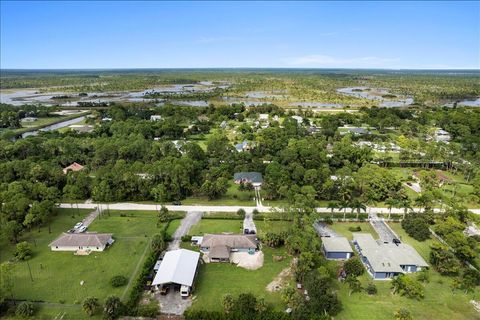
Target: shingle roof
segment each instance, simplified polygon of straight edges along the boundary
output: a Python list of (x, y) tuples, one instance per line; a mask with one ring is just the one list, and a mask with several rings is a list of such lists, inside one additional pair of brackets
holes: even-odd
[(183, 249), (179, 249), (166, 252), (166, 253), (151, 285), (156, 285), (170, 283), (174, 283), (188, 286), (192, 286), (200, 254), (199, 252)]
[(211, 258), (224, 259), (228, 259), (230, 256), (230, 249), (228, 246), (224, 245), (219, 245), (211, 247), (208, 253), (208, 256)]
[(245, 235), (233, 234), (229, 235), (219, 234), (205, 234), (201, 246), (207, 248), (211, 248), (219, 246), (226, 246), (232, 248), (256, 248), (257, 246), (256, 235)]
[(403, 269), (399, 266), (406, 265), (414, 265), (422, 267), (428, 267), (428, 265), (422, 257), (417, 252), (414, 248), (409, 245), (402, 243), (398, 245), (391, 243), (386, 244), (384, 243), (379, 243), (373, 239), (372, 234), (354, 233), (353, 238), (360, 248), (361, 254), (367, 258), (372, 268), (376, 272), (403, 272)]
[(85, 246), (98, 247), (105, 246), (112, 237), (112, 234), (102, 233), (62, 233), (59, 237), (49, 244), (49, 246), (77, 247), (81, 246)]
[(326, 251), (331, 252), (353, 252), (353, 251), (348, 241), (345, 237), (322, 237), (322, 242), (324, 247)]
[(240, 180), (251, 181), (249, 182), (256, 183), (262, 183), (263, 181), (262, 174), (258, 172), (238, 172), (234, 174), (234, 179), (235, 181)]

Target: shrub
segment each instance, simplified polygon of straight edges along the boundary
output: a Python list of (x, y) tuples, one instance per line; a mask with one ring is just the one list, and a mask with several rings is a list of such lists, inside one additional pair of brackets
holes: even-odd
[(401, 308), (394, 313), (395, 320), (411, 320), (413, 319), (410, 313), (407, 309), (403, 308)]
[(401, 223), (402, 227), (406, 232), (410, 236), (419, 241), (424, 241), (430, 238), (429, 225), (426, 218), (428, 218), (423, 214), (409, 214)]
[(361, 261), (356, 257), (353, 257), (344, 262), (344, 269), (347, 275), (351, 275), (352, 276), (357, 277), (361, 275), (365, 272), (365, 269)]
[(152, 238), (151, 245), (151, 247), (153, 251), (158, 253), (166, 249), (166, 244), (164, 240), (165, 236), (162, 234), (163, 232), (159, 234), (155, 234)]
[(241, 218), (244, 219), (246, 214), (245, 210), (241, 208), (237, 211), (237, 215)]
[(36, 306), (31, 302), (27, 301), (20, 303), (15, 312), (15, 315), (22, 318), (26, 318), (31, 317), (35, 314), (36, 310)]
[(412, 277), (404, 275), (400, 275), (392, 280), (392, 284), (393, 293), (399, 293), (400, 295), (419, 300), (424, 297), (424, 288), (421, 283)]
[(145, 305), (140, 305), (138, 309), (137, 316), (141, 317), (156, 318), (160, 311), (159, 306), (157, 302), (156, 302)]
[(100, 305), (98, 299), (94, 297), (88, 297), (83, 301), (82, 308), (87, 315), (89, 316), (93, 316), (96, 312)]
[(377, 288), (374, 283), (369, 283), (366, 288), (366, 290), (367, 294), (372, 295), (378, 294), (377, 293)]
[(30, 244), (28, 242), (24, 241), (19, 243), (16, 245), (16, 250), (14, 254), (17, 259), (20, 260), (27, 260), (31, 258), (32, 254), (32, 248)]
[(276, 248), (281, 246), (284, 245), (285, 241), (285, 234), (283, 233), (275, 234), (277, 233), (267, 233), (264, 240), (266, 245), (273, 248)]
[(121, 287), (127, 284), (128, 280), (125, 276), (120, 275), (116, 275), (118, 276), (115, 276), (110, 279), (110, 283), (112, 286), (113, 287)]
[(115, 319), (121, 314), (122, 310), (122, 304), (120, 299), (116, 296), (108, 296), (106, 300), (104, 306), (104, 318), (108, 320), (112, 320)]
[(354, 227), (350, 227), (347, 229), (351, 232), (358, 232), (362, 230), (360, 226), (356, 226)]
[(190, 242), (192, 237), (193, 236), (188, 235), (184, 235), (181, 237), (181, 241), (184, 242)]

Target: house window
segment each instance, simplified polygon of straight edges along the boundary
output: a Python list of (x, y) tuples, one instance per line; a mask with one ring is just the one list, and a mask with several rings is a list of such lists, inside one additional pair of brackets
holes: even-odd
[(58, 249), (58, 246), (56, 246), (56, 249)]
[(97, 251), (99, 248), (100, 247), (96, 247)]

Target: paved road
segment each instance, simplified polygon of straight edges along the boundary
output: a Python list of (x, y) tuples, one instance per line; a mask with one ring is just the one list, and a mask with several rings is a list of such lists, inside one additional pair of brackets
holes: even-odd
[[(187, 212), (192, 211), (215, 212), (237, 212), (241, 207), (247, 212), (252, 212), (255, 208), (260, 212), (269, 212), (273, 209), (282, 209), (268, 206), (227, 206), (223, 205), (219, 206), (201, 205), (165, 205), (171, 211), (182, 211)], [(124, 203), (113, 203), (108, 205), (110, 210), (142, 210), (153, 211), (157, 210), (158, 205), (152, 204)], [(98, 205), (102, 211), (107, 208), (105, 204), (81, 203), (77, 205), (81, 209), (95, 209)], [(380, 213), (389, 213), (389, 209), (385, 207), (369, 207), (366, 209)], [(403, 214), (405, 210), (398, 208), (392, 208), (391, 213)], [(319, 212), (331, 212), (331, 209), (326, 207), (320, 207), (316, 209)], [(63, 203), (59, 205), (62, 208), (71, 208), (71, 203)], [(480, 208), (473, 209), (469, 209), (469, 211), (475, 214), (480, 214)], [(334, 212), (342, 213), (344, 212), (335, 208)], [(422, 210), (418, 208), (414, 208), (415, 213)], [(433, 210), (437, 213), (442, 212), (437, 208)], [(346, 208), (347, 212), (352, 210), (350, 208)]]
[(172, 237), (172, 241), (169, 244), (167, 250), (172, 250), (179, 249), (181, 241), (182, 236), (187, 235), (191, 227), (200, 221), (204, 212), (198, 211), (189, 211), (186, 215), (182, 220), (180, 226), (177, 228)]

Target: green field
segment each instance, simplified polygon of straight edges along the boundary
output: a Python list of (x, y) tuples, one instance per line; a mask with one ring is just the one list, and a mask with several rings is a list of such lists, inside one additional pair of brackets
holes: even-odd
[[(258, 298), (265, 298), (265, 300), (275, 306), (276, 310), (283, 307), (279, 293), (271, 293), (266, 290), (266, 286), (285, 268), (289, 265), (291, 259), (286, 254), (284, 249), (273, 249), (265, 247), (261, 250), (264, 252), (264, 266), (256, 270), (247, 270), (228, 263), (213, 263), (202, 265), (200, 269), (196, 283), (196, 289), (194, 293), (194, 302), (191, 308), (199, 310), (222, 310), (221, 302), (223, 295), (228, 293), (234, 295), (248, 292), (252, 293)], [(282, 255), (288, 257), (282, 261), (278, 262), (273, 261), (273, 255)]]
[(357, 232), (362, 233), (370, 233), (377, 240), (378, 236), (376, 232), (370, 224), (371, 223), (365, 222), (336, 222), (329, 226), (334, 230), (334, 231), (350, 240), (352, 240), (353, 236), (351, 231), (349, 231), (350, 226), (351, 227), (355, 227), (360, 226), (362, 230)]
[[(76, 210), (62, 209), (52, 223), (52, 234), (48, 233), (48, 227), (42, 227), (39, 232), (35, 229), (25, 235), (24, 239), (30, 242), (36, 242), (34, 249), (34, 255), (28, 262), (32, 272), (33, 281), (30, 279), (27, 262), (16, 263), (14, 271), (14, 296), (18, 299), (25, 299), (59, 303), (73, 304), (80, 303), (86, 296), (94, 296), (102, 300), (107, 296), (113, 294), (121, 297), (125, 295), (128, 287), (112, 288), (109, 283), (110, 278), (115, 275), (123, 275), (130, 279), (135, 276), (134, 272), (143, 262), (150, 237), (160, 229), (156, 226), (156, 217), (151, 212), (131, 211), (111, 211), (109, 215), (105, 213), (90, 225), (89, 231), (106, 232), (112, 232), (116, 241), (112, 247), (103, 252), (94, 252), (88, 256), (76, 256), (71, 252), (51, 252), (48, 244), (62, 232), (72, 227), (75, 222), (81, 220), (78, 216), (72, 219), (71, 214)], [(2, 241), (2, 261), (10, 259), (13, 251), (12, 246)], [(89, 212), (83, 210), (80, 215), (84, 216)], [(83, 286), (79, 284), (84, 281)]]
[[(402, 307), (407, 309), (412, 313), (413, 319), (443, 319), (447, 320), (456, 319), (479, 319), (479, 315), (475, 311), (469, 300), (474, 298), (478, 299), (480, 293), (478, 289), (473, 293), (468, 294), (458, 291), (451, 291), (452, 278), (442, 276), (434, 270), (430, 268), (430, 282), (425, 285), (425, 298), (419, 301), (410, 299), (396, 295), (391, 295), (390, 281), (375, 281), (378, 291), (378, 295), (370, 296), (365, 293), (356, 293), (349, 296), (349, 286), (343, 283), (339, 285), (339, 297), (342, 302), (344, 309), (335, 319), (356, 319), (360, 320), (365, 319), (371, 320), (378, 319), (393, 319), (393, 313)], [(404, 242), (412, 245), (427, 262), (430, 250), (429, 246), (434, 240), (428, 240), (424, 242), (419, 242), (407, 235), (398, 223), (389, 223), (391, 227)], [(360, 277), (363, 287), (372, 281), (370, 276), (366, 274)]]
[(221, 233), (225, 232), (234, 233), (242, 233), (243, 224), (243, 220), (236, 220), (214, 219), (203, 219), (191, 228), (189, 232), (190, 235), (201, 235), (209, 233)]

